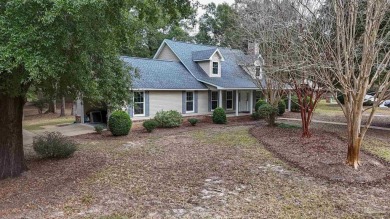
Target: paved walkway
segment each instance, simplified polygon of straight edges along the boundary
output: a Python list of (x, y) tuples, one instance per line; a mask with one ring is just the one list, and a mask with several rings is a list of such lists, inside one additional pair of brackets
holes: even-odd
[(33, 137), (37, 135), (43, 134), (45, 132), (59, 132), (63, 134), (65, 136), (73, 136), (91, 133), (94, 133), (94, 127), (90, 125), (82, 124), (64, 124), (66, 125), (62, 125), (58, 126), (59, 125), (42, 126), (43, 130), (37, 130), (33, 132), (27, 131), (28, 130), (23, 130), (23, 145), (29, 145), (33, 143)]
[[(342, 125), (346, 126), (347, 125), (346, 123), (334, 122), (326, 121), (316, 120), (312, 120), (312, 122), (326, 124)], [(390, 131), (390, 128), (381, 127), (373, 126), (368, 127), (371, 129), (383, 130), (386, 131)], [(301, 119), (291, 118), (284, 118), (282, 117), (277, 119), (279, 120), (296, 121), (301, 121)]]

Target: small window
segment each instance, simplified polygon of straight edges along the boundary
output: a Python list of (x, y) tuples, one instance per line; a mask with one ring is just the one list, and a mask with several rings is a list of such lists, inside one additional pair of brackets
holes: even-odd
[(256, 77), (260, 77), (261, 71), (261, 70), (260, 66), (256, 66)]
[(212, 91), (211, 94), (211, 109), (213, 110), (217, 108), (218, 106), (218, 92), (216, 91)]
[(226, 109), (232, 110), (233, 108), (233, 91), (227, 91), (226, 94)]
[(194, 92), (186, 92), (186, 112), (194, 112)]
[(214, 74), (218, 74), (218, 70), (219, 66), (217, 65), (220, 63), (216, 62), (213, 62), (213, 68), (212, 73)]
[(134, 115), (144, 115), (144, 92), (134, 92)]

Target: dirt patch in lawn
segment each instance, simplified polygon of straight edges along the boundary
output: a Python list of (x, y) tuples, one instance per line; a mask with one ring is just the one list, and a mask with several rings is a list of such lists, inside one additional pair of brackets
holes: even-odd
[(332, 181), (362, 184), (370, 184), (382, 182), (390, 178), (390, 167), (388, 163), (371, 155), (361, 151), (360, 157), (362, 164), (357, 171), (345, 164), (347, 150), (345, 141), (337, 133), (327, 132), (321, 130), (313, 129), (313, 138), (307, 139), (301, 138), (301, 132), (300, 128), (288, 127), (283, 128), (277, 127), (258, 126), (251, 129), (251, 134), (257, 138), (262, 143), (266, 146), (266, 148), (282, 159), (296, 167), (312, 175)]

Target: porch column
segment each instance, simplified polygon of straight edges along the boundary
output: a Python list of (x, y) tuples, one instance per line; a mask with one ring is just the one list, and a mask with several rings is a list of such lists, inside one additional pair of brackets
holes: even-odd
[(219, 90), (218, 93), (218, 107), (223, 108), (222, 101), (222, 90)]
[(250, 110), (250, 114), (254, 113), (253, 112), (253, 98), (254, 100), (253, 95), (253, 91), (250, 91), (250, 100), (249, 104)]
[(236, 106), (235, 111), (235, 115), (238, 116), (239, 112), (239, 102), (238, 98), (239, 96), (238, 92), (240, 91), (236, 90), (236, 94), (235, 103), (236, 101), (235, 106)]
[(288, 94), (288, 111), (291, 112), (291, 91), (289, 91)]
[(82, 97), (78, 97), (76, 101), (76, 116), (80, 116), (80, 122), (83, 123), (84, 123), (84, 105)]

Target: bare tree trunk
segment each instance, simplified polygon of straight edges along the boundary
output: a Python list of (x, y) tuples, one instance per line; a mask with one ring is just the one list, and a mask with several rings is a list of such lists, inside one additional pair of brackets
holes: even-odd
[(16, 97), (12, 97), (7, 95), (0, 94), (0, 125), (1, 123), (0, 130), (0, 179), (19, 176), (23, 171), (27, 170), (24, 160), (23, 143), (23, 132), (22, 128), (23, 108), (25, 102), (25, 98), (20, 96)]
[(60, 116), (62, 117), (66, 116), (65, 111), (65, 103), (66, 105), (65, 97), (62, 97), (61, 111)]
[(72, 101), (72, 104), (71, 115), (74, 116), (75, 105), (75, 101)]
[(56, 113), (56, 100), (52, 100), (54, 101), (49, 101), (49, 107), (47, 111), (44, 113)]

